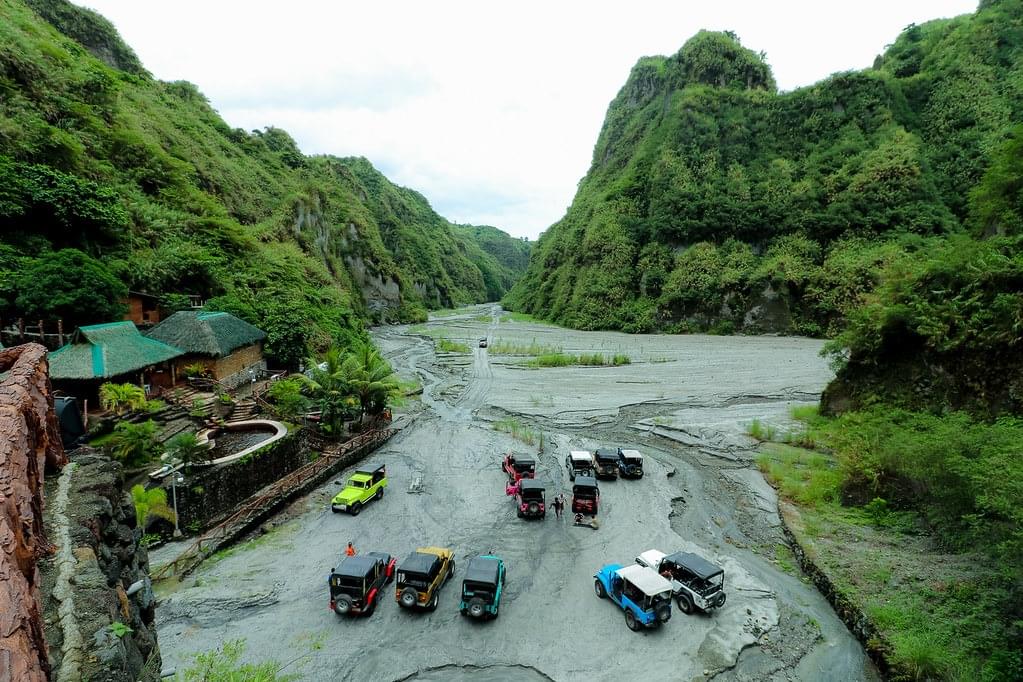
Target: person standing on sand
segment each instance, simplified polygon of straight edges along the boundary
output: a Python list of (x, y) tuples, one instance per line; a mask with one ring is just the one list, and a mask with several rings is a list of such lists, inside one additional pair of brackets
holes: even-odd
[(356, 551), (354, 547), (352, 542), (348, 542), (347, 547), (345, 550), (345, 555), (349, 557), (356, 555)]

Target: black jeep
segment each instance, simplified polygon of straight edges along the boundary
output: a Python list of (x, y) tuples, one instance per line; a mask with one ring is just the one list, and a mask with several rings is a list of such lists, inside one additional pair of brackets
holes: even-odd
[(535, 479), (523, 478), (518, 484), (516, 498), (517, 514), (519, 518), (527, 517), (534, 518), (544, 518), (546, 513), (545, 504), (545, 484)]
[(372, 614), (381, 597), (384, 586), (394, 580), (396, 560), (388, 554), (379, 552), (369, 552), (364, 554), (344, 557), (338, 566), (334, 568), (328, 580), (330, 595), (330, 609), (339, 615)]
[(617, 450), (605, 449), (597, 449), (594, 455), (595, 473), (597, 479), (608, 479), (613, 480), (618, 478), (619, 455)]

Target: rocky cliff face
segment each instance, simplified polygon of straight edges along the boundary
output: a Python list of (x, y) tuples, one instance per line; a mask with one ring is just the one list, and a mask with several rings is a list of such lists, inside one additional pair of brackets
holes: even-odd
[(36, 562), (51, 551), (43, 525), (43, 476), (46, 469), (55, 470), (64, 464), (65, 459), (54, 414), (46, 363), (46, 348), (35, 343), (0, 351), (0, 372), (8, 372), (0, 387), (0, 535), (0, 679), (33, 682), (47, 680), (49, 671), (40, 597), (40, 576)]
[(162, 662), (156, 639), (154, 594), (149, 576), (148, 554), (140, 542), (142, 537), (131, 496), (124, 492), (121, 465), (87, 447), (75, 450), (60, 479), (47, 485), (52, 504), (47, 512), (47, 529), (59, 547), (55, 555), (41, 564), (46, 625), (46, 635), (54, 681), (129, 682), (159, 680)]

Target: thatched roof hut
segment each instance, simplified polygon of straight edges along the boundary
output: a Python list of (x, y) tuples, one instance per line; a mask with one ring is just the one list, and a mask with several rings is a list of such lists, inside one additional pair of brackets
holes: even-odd
[(187, 354), (219, 358), (226, 357), (237, 349), (259, 343), (267, 337), (264, 331), (228, 313), (187, 310), (174, 313), (147, 332), (147, 337), (179, 348)]

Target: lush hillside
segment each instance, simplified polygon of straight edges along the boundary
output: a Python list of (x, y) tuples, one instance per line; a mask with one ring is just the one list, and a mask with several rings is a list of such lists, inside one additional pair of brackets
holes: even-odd
[(532, 243), (525, 239), (517, 239), (494, 227), (486, 226), (460, 225), (455, 224), (455, 233), (464, 239), (478, 246), (482, 253), (474, 258), (474, 262), (479, 263), (488, 282), (495, 282), (494, 290), (508, 291), (522, 275), (528, 266)]
[(541, 237), (526, 275), (506, 299), (512, 307), (580, 328), (772, 331), (831, 334), (843, 328), (848, 315), (876, 285), (883, 266), (927, 250), (949, 233), (971, 230), (978, 234), (1017, 229), (1017, 224), (997, 219), (997, 208), (973, 192), (1023, 112), (1021, 60), (1023, 4), (1016, 0), (985, 2), (976, 15), (908, 27), (868, 71), (840, 73), (812, 86), (779, 95), (764, 59), (740, 46), (733, 34), (701, 32), (672, 57), (642, 58), (609, 108), (589, 169), (567, 214)]
[[(512, 282), (500, 263), (435, 212), (419, 193), (393, 185), (364, 159), (303, 156), (288, 133), (272, 127), (250, 132), (229, 127), (191, 83), (153, 80), (105, 19), (61, 0), (0, 0), (0, 319), (23, 316), (31, 320), (64, 317), (67, 323), (93, 322), (117, 313), (116, 306), (94, 306), (87, 295), (116, 300), (128, 288), (163, 296), (170, 309), (180, 304), (184, 293), (210, 298), (210, 305), (235, 312), (270, 332), (269, 350), (282, 361), (293, 362), (307, 350), (361, 332), (362, 320), (407, 320), (424, 318), (426, 309), (501, 298)], [(60, 276), (69, 261), (88, 265), (89, 278)]]

